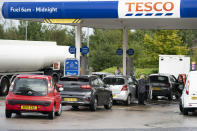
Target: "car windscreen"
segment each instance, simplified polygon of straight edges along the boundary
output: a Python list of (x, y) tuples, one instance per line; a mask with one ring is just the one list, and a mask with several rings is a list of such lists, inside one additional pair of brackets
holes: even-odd
[(124, 85), (125, 84), (125, 80), (122, 78), (104, 78), (103, 80), (104, 84), (111, 85)]
[(17, 78), (14, 83), (13, 92), (14, 94), (21, 95), (37, 96), (45, 96), (47, 94), (48, 84), (47, 80), (43, 79), (39, 79), (25, 78)]
[(80, 78), (76, 77), (72, 78), (73, 77), (69, 78), (60, 78), (60, 81), (57, 83), (60, 83), (64, 85), (82, 85), (89, 84), (89, 78)]
[(150, 76), (149, 79), (150, 77), (150, 82), (153, 83), (168, 83), (169, 81), (168, 82), (168, 77), (166, 76)]

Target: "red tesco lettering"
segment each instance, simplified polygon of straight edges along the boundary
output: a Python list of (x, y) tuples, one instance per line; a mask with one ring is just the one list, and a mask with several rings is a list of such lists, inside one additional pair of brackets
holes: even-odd
[(136, 12), (141, 11), (147, 11), (145, 12), (156, 11), (158, 12), (163, 11), (167, 11), (169, 12), (173, 10), (174, 8), (174, 3), (172, 2), (164, 2), (166, 3), (160, 2), (154, 2), (156, 3), (150, 2), (145, 2), (147, 3), (141, 2), (135, 2), (137, 3), (133, 2), (128, 2), (124, 4), (128, 6), (128, 12), (132, 12), (134, 9)]

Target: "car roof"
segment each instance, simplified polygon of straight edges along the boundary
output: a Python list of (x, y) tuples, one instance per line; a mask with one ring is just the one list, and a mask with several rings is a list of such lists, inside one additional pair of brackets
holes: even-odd
[(160, 73), (156, 74), (152, 74), (148, 76), (167, 76), (168, 77), (173, 75), (168, 74)]
[(97, 76), (93, 75), (83, 75), (79, 76), (65, 76), (60, 78), (87, 78), (85, 79), (94, 78), (99, 78)]
[(111, 75), (104, 77), (105, 78), (128, 78), (128, 77), (121, 75)]
[(92, 74), (105, 75), (105, 74), (108, 75), (114, 75), (112, 73), (102, 72), (92, 72)]
[(17, 78), (25, 78), (38, 79), (47, 79), (51, 76), (41, 75), (18, 75)]

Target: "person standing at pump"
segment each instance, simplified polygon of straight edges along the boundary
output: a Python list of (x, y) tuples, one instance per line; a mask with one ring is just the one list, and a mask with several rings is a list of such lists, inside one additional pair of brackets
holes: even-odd
[(121, 75), (121, 71), (119, 66), (118, 66), (115, 72), (115, 75)]
[(145, 75), (143, 73), (140, 77), (140, 79), (138, 81), (139, 85), (138, 90), (138, 104), (143, 105), (145, 105), (144, 101), (145, 99), (146, 85)]

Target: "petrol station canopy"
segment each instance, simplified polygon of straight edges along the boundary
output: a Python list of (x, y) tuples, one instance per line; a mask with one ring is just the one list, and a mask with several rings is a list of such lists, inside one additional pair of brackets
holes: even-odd
[(14, 1), (8, 0), (10, 1), (4, 1), (2, 5), (2, 16), (6, 19), (28, 20), (44, 22), (45, 23), (53, 23), (71, 25), (77, 25), (79, 24), (83, 27), (101, 28), (110, 29), (121, 29), (125, 28), (132, 29), (197, 29), (197, 0), (25, 0), (12, 0)]

